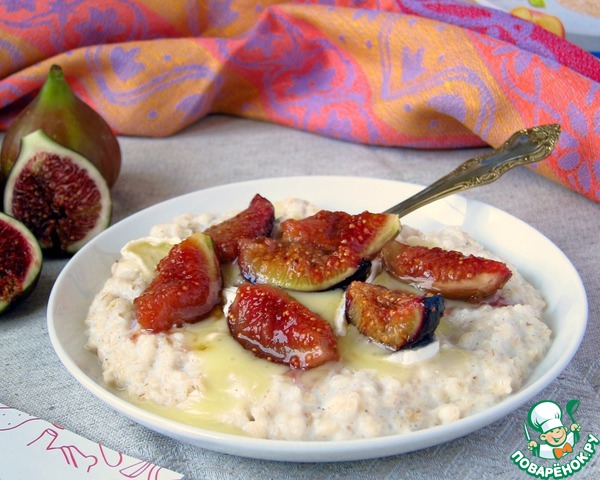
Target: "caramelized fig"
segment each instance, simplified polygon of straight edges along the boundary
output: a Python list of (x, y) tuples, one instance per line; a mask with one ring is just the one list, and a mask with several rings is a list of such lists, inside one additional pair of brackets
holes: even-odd
[(121, 152), (116, 136), (103, 118), (92, 108), (74, 94), (66, 80), (60, 66), (54, 64), (50, 69), (47, 79), (36, 97), (14, 120), (5, 134), (0, 153), (0, 176), (7, 178), (19, 155), (21, 139), (25, 136), (40, 129), (55, 142), (82, 155), (97, 168), (110, 187), (115, 183), (120, 172), (121, 162)]
[(261, 237), (251, 241), (243, 241), (239, 243), (240, 252), (238, 263), (243, 276), (252, 283), (268, 284), (299, 291), (318, 291), (347, 286), (351, 281), (365, 279), (369, 273), (372, 259), (384, 245), (396, 237), (400, 227), (398, 216), (390, 214), (376, 214), (365, 212), (358, 215), (323, 210), (312, 216), (299, 220), (288, 219), (281, 224), (281, 239)]
[(502, 262), (471, 255), (465, 255), (457, 251), (445, 250), (438, 247), (412, 246), (395, 241), (389, 243), (383, 248), (382, 253), (385, 267), (391, 275), (402, 281), (409, 283), (431, 293), (440, 293), (449, 299), (476, 300), (488, 297), (504, 286), (512, 275), (511, 270)]
[(364, 271), (364, 263), (361, 256), (342, 246), (331, 252), (311, 243), (290, 242), (283, 240), (265, 237), (260, 237), (253, 240), (243, 240), (239, 242), (239, 250), (238, 263), (242, 274), (250, 283), (266, 284), (297, 291), (322, 291), (339, 286), (356, 274)]
[(444, 310), (444, 300), (441, 295), (427, 296), (416, 296), (403, 292), (391, 290), (379, 285), (370, 284), (362, 282), (352, 282), (346, 291), (346, 317), (363, 334), (393, 350), (398, 350), (410, 347), (431, 337), (438, 325)]
[(371, 258), (387, 243), (395, 238), (401, 229), (398, 215), (364, 212), (354, 215), (338, 211), (334, 212), (323, 210), (312, 216), (299, 220), (289, 219), (281, 223), (282, 238), (288, 241), (314, 244), (331, 251), (342, 245), (364, 258)]
[(172, 247), (167, 256), (162, 259), (157, 266), (156, 275), (151, 283), (142, 294), (133, 301), (136, 318), (141, 327), (155, 333), (166, 331), (172, 327), (200, 321), (219, 303), (222, 284), (220, 265), (215, 252), (212, 239), (203, 233), (196, 233)]
[(39, 130), (24, 137), (18, 158), (8, 178), (4, 194), (4, 211), (22, 222), (31, 230), (43, 249), (69, 253), (75, 252), (109, 225), (111, 210), (110, 192), (104, 179), (95, 167), (82, 156), (56, 143), (46, 136), (43, 131)]
[(274, 207), (271, 202), (260, 195), (256, 194), (247, 208), (232, 218), (210, 227), (204, 232), (212, 238), (215, 244), (215, 249), (218, 257), (222, 264), (233, 261), (238, 256), (238, 241), (242, 239), (253, 239), (260, 236), (270, 236), (272, 231), (275, 218), (274, 213)]
[(229, 328), (233, 338), (245, 348), (259, 357), (273, 362), (287, 365), (292, 368), (305, 370), (319, 366), (329, 361), (339, 360), (339, 356), (335, 336), (329, 323), (303, 305), (282, 289), (266, 285), (253, 285), (247, 284), (238, 288), (235, 298), (227, 314)]
[(26, 226), (13, 217), (0, 213), (0, 313), (15, 305), (26, 298), (35, 287), (41, 271), (43, 259), (40, 247), (36, 239)]

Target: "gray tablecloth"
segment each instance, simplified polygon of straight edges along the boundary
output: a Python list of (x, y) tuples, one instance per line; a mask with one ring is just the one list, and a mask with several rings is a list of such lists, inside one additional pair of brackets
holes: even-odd
[[(65, 264), (66, 260), (47, 260), (36, 290), (25, 304), (0, 318), (0, 402), (55, 423), (108, 447), (181, 473), (190, 479), (225, 479), (410, 478), (414, 480), (437, 478), (479, 479), (484, 478), (533, 478), (515, 467), (508, 457), (518, 449), (525, 449), (522, 425), (530, 405), (525, 405), (504, 419), (458, 440), (416, 452), (389, 458), (354, 462), (315, 464), (268, 462), (216, 453), (178, 442), (144, 428), (116, 413), (81, 386), (65, 369), (53, 351), (46, 329), (46, 304), (55, 279)], [(214, 115), (174, 137), (165, 139), (120, 138), (124, 158), (122, 173), (113, 191), (114, 222), (143, 208), (185, 193), (213, 186), (250, 179), (300, 175), (345, 175), (383, 178), (427, 184), (444, 175), (464, 160), (483, 150), (429, 151), (369, 147), (329, 139), (275, 125)], [(508, 173), (496, 183), (463, 194), (504, 210), (533, 226), (555, 243), (570, 259), (583, 279), (589, 299), (589, 323), (584, 340), (573, 360), (560, 376), (534, 400), (551, 399), (564, 406), (568, 400), (575, 398), (581, 401), (577, 417), (583, 431), (600, 437), (600, 365), (598, 351), (600, 336), (600, 279), (599, 205), (524, 168)], [(600, 453), (574, 474), (572, 478), (600, 478)]]

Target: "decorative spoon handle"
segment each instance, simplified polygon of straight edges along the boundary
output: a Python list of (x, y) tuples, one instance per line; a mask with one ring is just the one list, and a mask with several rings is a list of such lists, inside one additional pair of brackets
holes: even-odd
[(516, 132), (500, 147), (486, 154), (468, 160), (451, 172), (411, 197), (388, 209), (385, 213), (392, 213), (403, 216), (425, 205), (448, 195), (493, 182), (509, 170), (515, 167), (540, 161), (546, 158), (553, 150), (558, 140), (560, 133), (560, 127), (557, 123), (548, 125), (538, 126)]

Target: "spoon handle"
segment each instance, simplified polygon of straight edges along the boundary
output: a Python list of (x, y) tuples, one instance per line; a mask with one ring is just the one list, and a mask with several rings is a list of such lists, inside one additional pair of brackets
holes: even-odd
[(448, 195), (493, 182), (509, 170), (517, 166), (534, 163), (544, 159), (552, 152), (558, 140), (560, 133), (560, 126), (556, 124), (550, 124), (522, 130), (516, 132), (500, 147), (490, 152), (468, 160), (448, 174), (414, 195), (385, 211), (385, 213), (393, 213), (401, 217), (425, 205)]

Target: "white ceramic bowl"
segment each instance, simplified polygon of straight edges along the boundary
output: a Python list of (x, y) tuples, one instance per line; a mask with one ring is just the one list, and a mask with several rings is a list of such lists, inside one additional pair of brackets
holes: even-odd
[(112, 263), (118, 258), (120, 249), (127, 241), (147, 235), (152, 225), (170, 221), (181, 213), (225, 212), (244, 208), (256, 192), (273, 201), (294, 197), (307, 199), (321, 208), (358, 213), (365, 210), (382, 211), (419, 190), (417, 185), (370, 178), (313, 176), (267, 179), (220, 186), (181, 196), (146, 209), (116, 224), (95, 238), (73, 257), (60, 274), (51, 292), (47, 316), (50, 337), (56, 353), (69, 372), (86, 388), (117, 411), (148, 428), (178, 440), (211, 450), (253, 458), (286, 461), (313, 462), (356, 460), (394, 455), (440, 444), (482, 428), (507, 415), (525, 403), (553, 381), (571, 360), (581, 342), (587, 323), (587, 299), (580, 277), (568, 259), (553, 243), (532, 227), (499, 209), (458, 196), (448, 197), (418, 210), (403, 218), (402, 222), (425, 231), (438, 230), (448, 225), (458, 226), (470, 234), (487, 248), (515, 265), (528, 281), (541, 291), (549, 304), (544, 319), (553, 331), (551, 348), (521, 389), (491, 408), (452, 423), (411, 433), (364, 440), (336, 441), (287, 441), (258, 439), (214, 432), (180, 423), (148, 412), (126, 401), (103, 382), (99, 361), (95, 355), (85, 349), (86, 338), (84, 320), (93, 298), (109, 276)]

